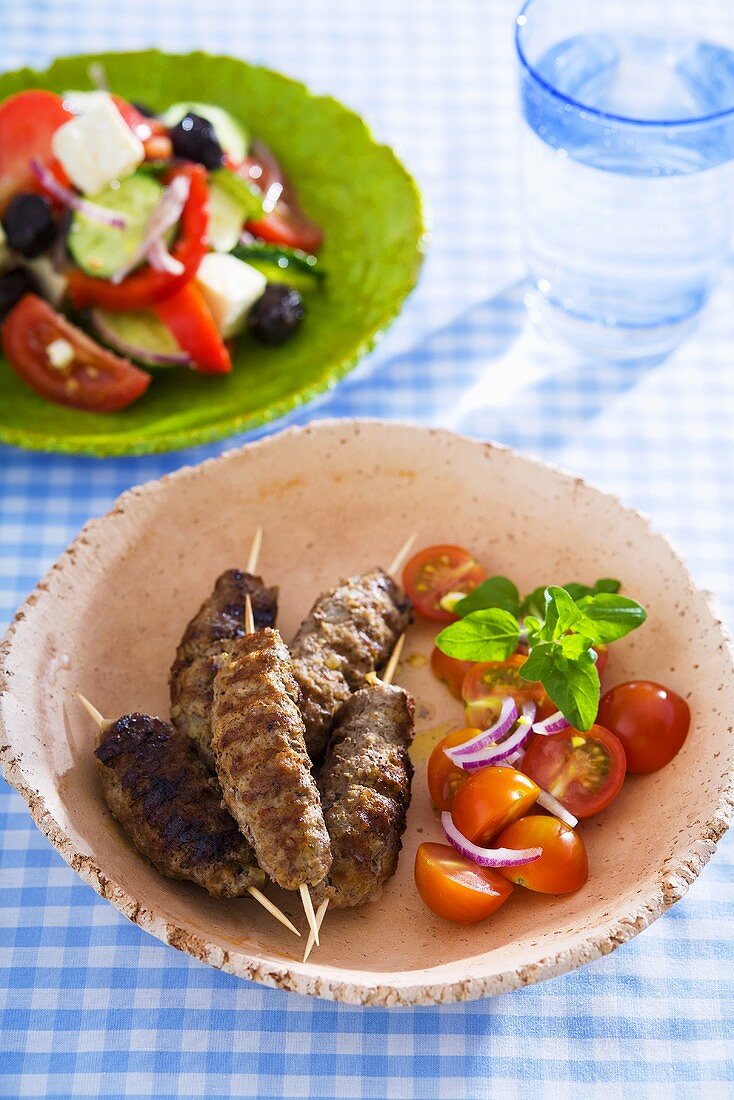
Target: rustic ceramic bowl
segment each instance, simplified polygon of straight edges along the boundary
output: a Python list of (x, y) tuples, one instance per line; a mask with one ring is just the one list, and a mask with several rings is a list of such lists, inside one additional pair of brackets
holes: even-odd
[[(680, 558), (641, 516), (581, 481), (501, 447), (473, 442), (445, 432), (376, 422), (326, 422), (275, 436), (124, 494), (110, 514), (89, 524), (21, 608), (3, 646), (0, 708), (5, 776), (23, 795), (38, 826), (72, 867), (125, 915), (159, 938), (225, 971), (278, 987), (357, 1003), (395, 1005), (448, 1002), (498, 993), (570, 970), (628, 941), (681, 896), (712, 854), (732, 811), (734, 684), (731, 644), (706, 594), (696, 588)], [(480, 925), (461, 927), (441, 922), (423, 906), (412, 884), (416, 845), (442, 835), (426, 794), (424, 768), (429, 749), (448, 724), (461, 724), (461, 710), (427, 670), (433, 632), (424, 625), (411, 629), (398, 677), (417, 697), (416, 779), (403, 856), (382, 900), (357, 911), (328, 914), (321, 947), (302, 965), (302, 945), (249, 900), (215, 901), (195, 886), (165, 880), (139, 856), (105, 809), (93, 763), (94, 726), (72, 695), (81, 690), (109, 717), (135, 709), (168, 715), (167, 673), (179, 634), (223, 568), (243, 563), (256, 525), (266, 530), (260, 569), (281, 587), (282, 629), (289, 637), (317, 594), (343, 575), (390, 560), (408, 533), (417, 531), (419, 545), (453, 540), (470, 546), (491, 570), (509, 574), (526, 590), (542, 582), (613, 575), (649, 608), (648, 623), (613, 649), (606, 682), (641, 676), (661, 680), (689, 698), (694, 720), (685, 748), (670, 765), (655, 775), (629, 779), (612, 808), (582, 826), (590, 857), (591, 879), (576, 895), (554, 898), (518, 890), (494, 918)], [(272, 891), (275, 899), (300, 920), (297, 897)]]

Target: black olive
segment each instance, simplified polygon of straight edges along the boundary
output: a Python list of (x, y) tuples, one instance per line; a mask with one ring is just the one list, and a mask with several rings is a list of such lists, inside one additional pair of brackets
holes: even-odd
[(209, 169), (214, 169), (222, 165), (223, 151), (211, 123), (206, 119), (194, 113), (189, 113), (183, 117), (179, 123), (168, 131), (175, 155), (202, 164)]
[(157, 112), (155, 111), (145, 103), (137, 100), (131, 101), (133, 107), (142, 115), (149, 118), (157, 118)]
[(11, 310), (26, 293), (37, 293), (38, 289), (35, 280), (31, 274), (23, 268), (19, 267), (0, 274), (0, 321), (4, 319)]
[(248, 323), (251, 333), (260, 341), (266, 344), (275, 345), (283, 343), (291, 337), (304, 318), (306, 313), (301, 296), (295, 288), (280, 284), (268, 284), (262, 296), (253, 306), (248, 317)]
[(13, 197), (6, 209), (2, 218), (2, 224), (10, 248), (29, 258), (38, 257), (49, 248), (56, 238), (57, 228), (53, 216), (50, 202), (39, 194), (23, 193)]

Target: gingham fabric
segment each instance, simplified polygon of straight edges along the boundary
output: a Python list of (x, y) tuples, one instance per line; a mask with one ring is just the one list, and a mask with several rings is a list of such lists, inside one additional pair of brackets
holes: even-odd
[[(445, 425), (479, 437), (500, 439), (562, 464), (646, 511), (686, 554), (698, 580), (718, 593), (731, 620), (731, 548), (734, 544), (734, 273), (728, 274), (698, 334), (666, 363), (653, 367), (593, 363), (547, 343), (527, 329), (522, 305), (512, 47), (513, 0), (174, 0), (124, 0), (0, 0), (1, 65), (42, 64), (58, 53), (159, 44), (171, 49), (208, 48), (267, 62), (342, 98), (365, 115), (414, 170), (431, 204), (434, 232), (422, 283), (383, 345), (335, 393), (292, 418), (373, 415)], [(726, 840), (685, 899), (636, 940), (579, 972), (504, 997), (451, 1007), (388, 1011), (335, 1005), (250, 985), (208, 968), (143, 934), (80, 882), (33, 826), (19, 796), (2, 787), (0, 878), (0, 1094), (6, 1096), (502, 1098), (734, 1097), (734, 837)], [(222, 445), (162, 456), (101, 461), (0, 451), (0, 617), (5, 620), (88, 517), (104, 512), (126, 487), (218, 452)]]

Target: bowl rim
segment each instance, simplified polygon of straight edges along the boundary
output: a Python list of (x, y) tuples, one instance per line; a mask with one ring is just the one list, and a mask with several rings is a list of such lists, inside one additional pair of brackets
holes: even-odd
[[(446, 429), (377, 418), (327, 418), (285, 429), (133, 487), (123, 492), (103, 515), (89, 520), (17, 610), (0, 645), (0, 764), (4, 779), (22, 796), (37, 827), (78, 875), (129, 919), (160, 940), (230, 974), (284, 990), (352, 1004), (396, 1007), (453, 1003), (499, 994), (563, 974), (611, 952), (638, 934), (683, 896), (707, 863), (734, 816), (734, 764), (729, 769), (718, 798), (696, 838), (673, 864), (661, 869), (633, 913), (609, 922), (579, 943), (524, 966), (497, 973), (459, 980), (389, 984), (369, 980), (370, 971), (353, 971), (354, 981), (300, 971), (298, 962), (269, 963), (241, 952), (233, 953), (207, 942), (204, 938), (175, 925), (148, 910), (102, 870), (91, 856), (80, 853), (46, 808), (42, 796), (26, 784), (20, 758), (13, 754), (3, 701), (14, 694), (4, 670), (19, 625), (29, 610), (46, 598), (50, 577), (129, 507), (151, 492), (165, 492), (168, 483), (198, 475), (209, 466), (232, 460), (235, 456), (325, 429), (338, 429), (359, 436), (361, 429), (373, 426), (455, 440), (492, 452), (502, 452), (616, 504), (626, 514), (642, 522), (648, 534), (659, 540), (690, 578), (693, 590), (700, 595), (721, 637), (721, 643), (734, 666), (734, 639), (721, 617), (717, 597), (694, 582), (684, 559), (666, 535), (655, 529), (648, 516), (605, 491), (554, 464), (499, 443), (472, 438)], [(430, 975), (430, 971), (401, 972), (406, 975)]]
[(417, 286), (425, 261), (431, 229), (429, 205), (412, 171), (405, 165), (393, 146), (377, 139), (371, 126), (361, 114), (335, 96), (315, 92), (307, 83), (271, 67), (231, 55), (198, 50), (175, 52), (151, 47), (127, 50), (57, 55), (43, 68), (23, 67), (3, 71), (0, 75), (44, 80), (58, 63), (72, 60), (105, 62), (108, 57), (148, 57), (153, 65), (161, 58), (186, 63), (187, 59), (205, 57), (215, 63), (219, 60), (238, 63), (247, 69), (268, 73), (301, 92), (307, 100), (334, 105), (357, 122), (364, 138), (379, 156), (387, 157), (401, 176), (415, 206), (417, 236), (412, 254), (412, 268), (406, 276), (401, 293), (392, 298), (376, 321), (366, 329), (351, 350), (327, 364), (318, 379), (252, 412), (233, 411), (224, 418), (194, 427), (162, 431), (133, 443), (130, 439), (120, 442), (101, 427), (98, 435), (85, 436), (72, 433), (61, 435), (25, 428), (7, 427), (0, 419), (0, 443), (35, 452), (68, 454), (98, 457), (113, 457), (165, 453), (184, 448), (197, 447), (278, 422), (319, 398), (325, 398), (381, 341), (390, 327), (399, 317), (406, 302)]

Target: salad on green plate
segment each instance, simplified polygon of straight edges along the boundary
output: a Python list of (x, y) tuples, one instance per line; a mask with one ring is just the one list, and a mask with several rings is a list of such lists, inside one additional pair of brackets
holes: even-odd
[(362, 120), (332, 98), (312, 96), (304, 86), (271, 71), (230, 58), (145, 52), (62, 58), (43, 74), (26, 70), (0, 75), (0, 382), (3, 394), (0, 441), (31, 448), (93, 454), (145, 453), (201, 443), (262, 424), (307, 401), (341, 378), (376, 341), (415, 284), (422, 259), (424, 228), (420, 197), (414, 182), (389, 148), (374, 141)]

